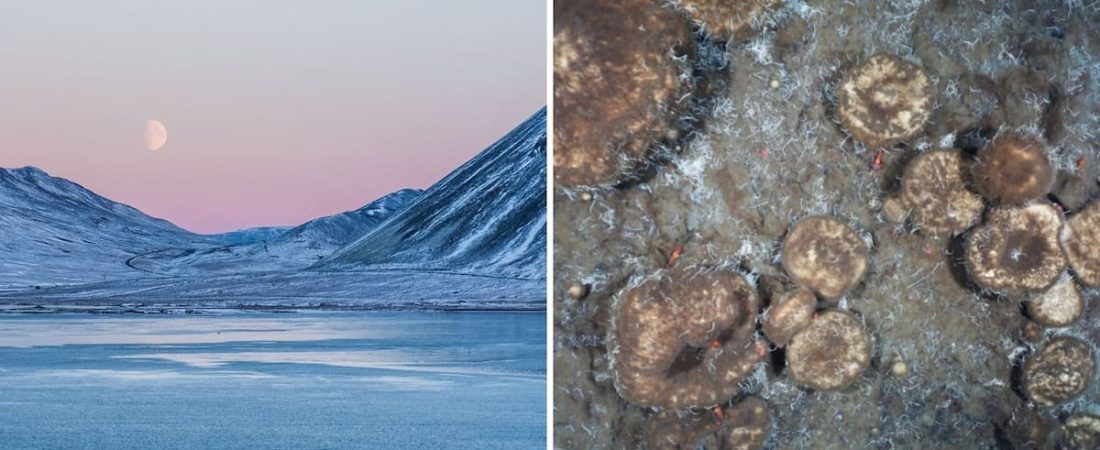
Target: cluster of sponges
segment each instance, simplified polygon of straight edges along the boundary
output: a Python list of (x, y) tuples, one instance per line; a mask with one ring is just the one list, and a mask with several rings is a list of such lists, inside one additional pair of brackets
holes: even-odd
[(753, 340), (759, 302), (753, 287), (739, 274), (727, 271), (689, 272), (683, 269), (674, 269), (624, 292), (616, 302), (608, 340), (616, 389), (623, 398), (635, 404), (670, 408), (703, 407), (726, 401), (739, 392), (738, 383), (762, 358), (762, 348)]
[(616, 184), (646, 164), (655, 145), (676, 132), (676, 123), (689, 105), (684, 99), (693, 89), (691, 66), (686, 56), (694, 53), (694, 41), (687, 23), (676, 13), (650, 0), (626, 0), (611, 2), (587, 2), (579, 0), (555, 0), (554, 49), (554, 176), (557, 183), (567, 186)]
[(842, 389), (856, 379), (869, 364), (871, 352), (871, 338), (861, 322), (848, 312), (837, 309), (815, 311), (819, 296), (827, 305), (835, 305), (841, 296), (860, 282), (867, 269), (868, 247), (852, 228), (835, 218), (823, 216), (811, 216), (803, 219), (789, 232), (782, 246), (782, 263), (790, 278), (802, 287), (777, 297), (763, 318), (763, 332), (777, 346), (787, 346), (787, 365), (791, 379), (798, 384), (822, 390)]

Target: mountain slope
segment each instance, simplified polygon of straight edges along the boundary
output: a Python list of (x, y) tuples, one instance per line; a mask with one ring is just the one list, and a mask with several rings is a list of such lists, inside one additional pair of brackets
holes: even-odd
[(33, 166), (16, 169), (0, 169), (0, 286), (7, 286), (88, 282), (135, 275), (136, 271), (125, 264), (130, 257), (166, 246), (205, 247), (219, 243), (217, 237), (192, 234), (164, 220), (151, 217), (131, 207), (104, 198), (71, 181), (51, 176)]
[(130, 265), (144, 271), (166, 275), (192, 275), (299, 270), (308, 266), (354, 240), (402, 210), (419, 197), (421, 190), (403, 189), (378, 199), (358, 209), (315, 219), (300, 225), (263, 238), (250, 240), (242, 244), (199, 249), (189, 248), (168, 248), (133, 258)]
[(462, 271), (540, 278), (545, 275), (546, 215), (545, 187), (546, 165), (546, 112), (543, 108), (505, 136), (428, 189), (407, 209), (319, 263), (316, 267), (325, 270), (340, 270), (364, 268), (409, 268)]

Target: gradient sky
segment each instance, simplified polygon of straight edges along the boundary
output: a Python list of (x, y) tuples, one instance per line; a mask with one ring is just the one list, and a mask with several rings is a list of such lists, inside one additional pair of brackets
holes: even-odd
[[(402, 187), (427, 187), (499, 138), (546, 103), (545, 2), (536, 0), (268, 1), (199, 1), (155, 2), (129, 1), (11, 1), (0, 10), (0, 167), (35, 166), (193, 231), (208, 233), (262, 225), (294, 225), (316, 217), (355, 208)], [(143, 147), (144, 126), (148, 119), (161, 120), (168, 129), (168, 143), (156, 153)]]

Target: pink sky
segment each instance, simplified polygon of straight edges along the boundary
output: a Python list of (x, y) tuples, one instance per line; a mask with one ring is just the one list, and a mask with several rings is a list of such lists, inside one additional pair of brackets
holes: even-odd
[[(291, 225), (357, 207), (402, 187), (426, 188), (510, 130), (545, 103), (545, 4), (537, 1), (267, 2), (149, 2), (130, 0), (101, 2), (19, 2), (6, 6), (0, 25), (0, 167), (34, 166), (81, 184), (98, 193), (197, 232), (217, 232), (262, 225)], [(144, 125), (149, 118), (162, 121), (168, 129), (168, 143), (156, 153), (143, 147)]]

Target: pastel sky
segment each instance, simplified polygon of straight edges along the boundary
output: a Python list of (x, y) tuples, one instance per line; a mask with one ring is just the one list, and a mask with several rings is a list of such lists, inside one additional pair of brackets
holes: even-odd
[[(429, 186), (500, 137), (546, 103), (546, 4), (537, 0), (177, 1), (116, 0), (112, 1), (22, 1), (5, 4), (0, 19), (0, 167), (34, 166), (193, 231), (208, 233), (262, 225), (294, 225), (316, 217), (357, 208), (398, 188)], [(165, 147), (155, 152), (144, 148), (144, 129), (147, 119), (163, 121), (169, 134)]]

